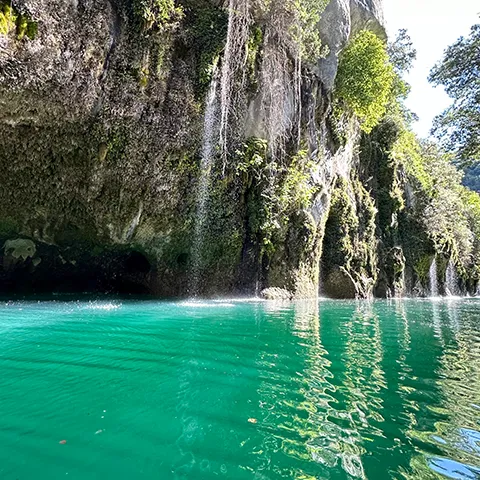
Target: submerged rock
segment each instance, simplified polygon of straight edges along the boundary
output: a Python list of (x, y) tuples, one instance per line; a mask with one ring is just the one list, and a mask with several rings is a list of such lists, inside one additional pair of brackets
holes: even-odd
[(338, 299), (353, 299), (357, 297), (357, 290), (354, 280), (344, 271), (338, 267), (330, 272), (325, 279), (323, 286), (324, 291), (327, 297)]

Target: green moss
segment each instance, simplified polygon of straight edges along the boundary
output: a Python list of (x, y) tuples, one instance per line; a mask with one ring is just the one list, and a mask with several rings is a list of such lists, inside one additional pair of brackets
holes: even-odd
[(271, 233), (274, 226), (273, 213), (273, 206), (271, 201), (272, 189), (269, 172), (273, 165), (269, 165), (268, 158), (268, 144), (265, 140), (257, 138), (250, 138), (237, 153), (236, 163), (236, 175), (240, 177), (245, 188), (249, 234), (254, 242), (261, 244), (263, 249), (267, 249), (271, 247)]
[(38, 33), (38, 24), (35, 22), (31, 21), (27, 21), (27, 25), (25, 34), (30, 40), (34, 40)]
[(38, 27), (37, 23), (31, 20), (27, 15), (21, 14), (8, 2), (8, 3), (0, 1), (0, 35), (8, 35), (11, 33), (15, 33), (18, 40), (22, 40), (25, 36), (31, 40), (33, 40), (36, 36), (38, 31)]
[(185, 22), (185, 28), (187, 47), (193, 51), (197, 59), (197, 73), (198, 95), (203, 99), (221, 54), (224, 48), (227, 34), (228, 20), (228, 15), (225, 10), (207, 3), (199, 5), (191, 0), (186, 1), (186, 8), (187, 14)]
[(307, 151), (301, 150), (292, 159), (289, 166), (285, 169), (282, 181), (280, 186), (279, 199), (279, 205), (281, 210), (286, 213), (299, 210), (306, 209), (310, 206), (313, 197), (316, 191), (316, 187), (310, 184), (311, 173), (314, 163), (309, 159)]
[(259, 55), (263, 42), (263, 31), (259, 26), (255, 25), (250, 29), (250, 34), (247, 45), (247, 56), (246, 63), (250, 86), (252, 90), (256, 89), (257, 85), (257, 63)]
[(16, 12), (10, 3), (0, 2), (0, 34), (7, 35), (11, 32), (15, 30), (16, 26), (17, 16)]
[(417, 277), (424, 286), (427, 287), (429, 282), (429, 271), (432, 263), (432, 259), (433, 259), (432, 255), (424, 255), (418, 259), (414, 266), (414, 270)]
[(339, 178), (332, 196), (330, 212), (326, 227), (324, 246), (323, 264), (327, 273), (339, 267), (343, 269), (355, 281), (357, 292), (363, 296), (370, 296), (377, 277), (377, 242), (375, 233), (376, 229), (376, 218), (377, 212), (373, 198), (357, 178), (349, 179)]
[(22, 15), (19, 15), (17, 19), (16, 26), (17, 39), (21, 41), (24, 37), (27, 31), (28, 27), (28, 23), (29, 23), (26, 17)]
[(141, 25), (144, 31), (154, 30), (161, 31), (168, 27), (173, 25), (183, 17), (183, 8), (175, 5), (175, 0), (134, 0), (133, 5), (134, 14)]
[(139, 80), (139, 84), (142, 89), (145, 89), (147, 86), (149, 81), (149, 77), (150, 73), (148, 67), (144, 67), (139, 70), (138, 76)]
[(17, 221), (10, 217), (5, 217), (7, 218), (3, 218), (0, 222), (0, 236), (7, 236), (11, 234), (17, 233), (19, 230), (19, 226), (17, 222)]

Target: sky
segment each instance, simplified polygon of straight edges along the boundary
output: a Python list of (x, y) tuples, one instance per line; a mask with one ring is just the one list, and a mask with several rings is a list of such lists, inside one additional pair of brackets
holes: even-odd
[(480, 22), (480, 0), (384, 0), (385, 16), (389, 36), (392, 40), (399, 28), (407, 28), (417, 52), (417, 59), (411, 72), (405, 79), (413, 86), (406, 105), (419, 116), (419, 121), (414, 126), (415, 131), (422, 137), (428, 136), (434, 116), (442, 112), (451, 102), (441, 87), (435, 88), (426, 81), (430, 70), (442, 57), (444, 50), (461, 36), (468, 36), (471, 26)]

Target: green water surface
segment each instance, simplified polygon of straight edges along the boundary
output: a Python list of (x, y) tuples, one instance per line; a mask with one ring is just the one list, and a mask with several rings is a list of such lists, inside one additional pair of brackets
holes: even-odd
[(480, 299), (430, 301), (420, 300), (361, 302), (332, 302), (284, 304), (256, 301), (163, 302), (106, 300), (89, 301), (7, 302), (0, 303), (0, 480), (173, 479), (435, 479), (439, 478), (480, 479)]

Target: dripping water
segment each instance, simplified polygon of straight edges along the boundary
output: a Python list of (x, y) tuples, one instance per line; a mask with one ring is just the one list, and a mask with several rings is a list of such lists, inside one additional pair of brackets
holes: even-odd
[(437, 264), (437, 259), (435, 255), (430, 266), (429, 273), (429, 278), (430, 296), (433, 297), (438, 297), (438, 285)]
[(204, 254), (205, 236), (207, 232), (208, 222), (208, 206), (212, 169), (214, 165), (215, 153), (218, 137), (218, 120), (217, 122), (218, 108), (217, 87), (218, 81), (217, 76), (214, 74), (206, 101), (206, 107), (204, 121), (203, 141), (201, 155), (199, 183), (196, 194), (196, 208), (194, 233), (191, 252), (192, 258), (192, 265), (190, 289), (190, 293), (194, 296), (199, 295), (199, 290), (201, 271), (204, 264)]
[(454, 263), (452, 259), (450, 259), (447, 267), (446, 274), (446, 292), (448, 296), (458, 296), (459, 294), (458, 277), (456, 268)]
[(249, 36), (252, 19), (251, 17), (250, 0), (229, 0), (228, 7), (228, 23), (227, 36), (224, 55), (222, 61), (220, 85), (220, 110), (219, 141), (225, 168), (226, 158), (228, 151), (228, 141), (231, 119), (234, 90), (241, 91), (246, 76), (243, 73), (240, 85), (236, 84), (237, 74), (245, 65), (247, 54), (247, 44)]

